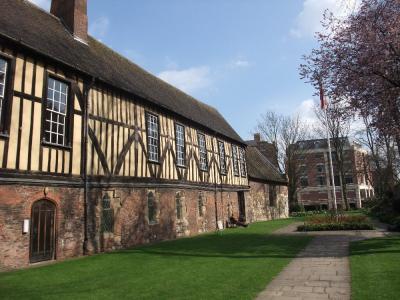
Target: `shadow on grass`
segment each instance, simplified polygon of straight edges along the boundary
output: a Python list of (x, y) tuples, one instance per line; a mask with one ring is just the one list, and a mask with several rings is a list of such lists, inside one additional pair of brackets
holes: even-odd
[(250, 259), (269, 258), (292, 258), (296, 256), (299, 248), (294, 245), (298, 243), (304, 243), (305, 237), (297, 236), (277, 236), (253, 233), (254, 234), (242, 233), (220, 236), (218, 235), (207, 235), (194, 238), (163, 242), (149, 246), (144, 246), (129, 250), (114, 251), (106, 255), (131, 255), (136, 253), (151, 254), (161, 256), (203, 257), (236, 258), (241, 259), (246, 258)]
[(351, 251), (351, 255), (353, 256), (379, 254), (389, 253), (394, 254), (400, 254), (400, 236), (394, 236), (396, 237), (378, 238), (372, 239), (359, 241), (352, 243)]
[[(67, 261), (39, 268), (0, 274), (0, 299), (11, 299), (155, 299), (252, 299), (300, 250), (306, 246), (311, 237), (299, 236), (284, 236), (270, 235), (274, 223), (255, 225), (245, 230), (238, 229), (226, 231), (219, 234), (209, 234), (159, 243), (75, 260)], [(241, 276), (230, 276), (240, 271)]]

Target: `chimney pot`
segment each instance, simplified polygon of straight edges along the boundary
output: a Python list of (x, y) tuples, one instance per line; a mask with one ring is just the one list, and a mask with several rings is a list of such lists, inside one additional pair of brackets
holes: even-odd
[(87, 44), (88, 36), (88, 28), (87, 5), (87, 0), (52, 0), (50, 13), (61, 19), (64, 24), (67, 28), (73, 35), (77, 39)]

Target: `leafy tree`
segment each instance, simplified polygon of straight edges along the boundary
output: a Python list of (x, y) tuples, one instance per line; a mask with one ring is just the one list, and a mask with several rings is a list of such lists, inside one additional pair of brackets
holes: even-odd
[(322, 83), (331, 101), (343, 103), (346, 108), (341, 114), (357, 113), (370, 118), (370, 125), (383, 134), (391, 136), (397, 144), (397, 150), (400, 155), (400, 0), (363, 0), (359, 9), (343, 20), (336, 18), (330, 12), (325, 13), (323, 22), (324, 32), (317, 34), (319, 48), (312, 50), (311, 54), (304, 57), (305, 63), (300, 66), (301, 77), (314, 85), (317, 91)]

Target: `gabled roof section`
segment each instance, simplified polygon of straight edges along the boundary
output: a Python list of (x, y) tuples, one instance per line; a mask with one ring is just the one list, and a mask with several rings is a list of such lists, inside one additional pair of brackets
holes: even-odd
[(242, 139), (216, 109), (197, 100), (146, 71), (90, 36), (87, 45), (75, 40), (63, 25), (59, 19), (25, 0), (0, 0), (0, 35), (13, 40), (59, 62), (78, 70), (114, 87), (138, 96), (160, 107), (176, 113), (181, 116), (235, 141), (244, 144)]
[(287, 184), (287, 180), (284, 177), (275, 167), (268, 159), (265, 155), (264, 155), (254, 146), (249, 145), (246, 149), (246, 154), (248, 169), (248, 174), (250, 178), (256, 179), (268, 182)]

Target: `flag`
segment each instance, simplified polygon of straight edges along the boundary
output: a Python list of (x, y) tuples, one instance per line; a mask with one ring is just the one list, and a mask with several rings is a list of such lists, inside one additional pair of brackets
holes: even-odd
[(328, 104), (327, 97), (325, 95), (323, 87), (322, 82), (320, 82), (320, 99), (321, 109), (326, 109)]

